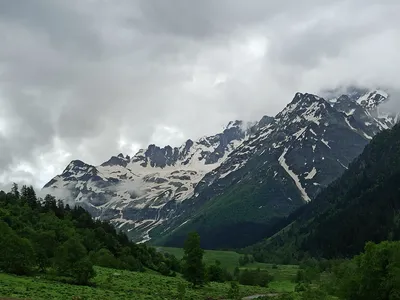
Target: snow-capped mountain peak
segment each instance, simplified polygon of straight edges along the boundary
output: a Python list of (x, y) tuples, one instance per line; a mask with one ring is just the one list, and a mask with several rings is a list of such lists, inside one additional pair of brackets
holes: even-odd
[(238, 185), (243, 184), (252, 185), (255, 181), (257, 188), (262, 188), (266, 196), (265, 203), (273, 202), (275, 206), (259, 203), (266, 213), (278, 208), (280, 212), (313, 199), (319, 190), (341, 174), (375, 134), (384, 129), (393, 126), (395, 119), (392, 115), (379, 116), (377, 108), (389, 96), (380, 90), (370, 91), (353, 88), (350, 93), (325, 99), (309, 93), (296, 93), (292, 101), (274, 117), (264, 116), (259, 122), (249, 123), (237, 120), (228, 123), (221, 133), (194, 140), (189, 139), (179, 147), (150, 145), (145, 149), (141, 149), (132, 157), (121, 154), (114, 156), (99, 166), (88, 165), (81, 161), (72, 161), (63, 172), (45, 185), (44, 190), (52, 195), (61, 189), (68, 189), (70, 199), (88, 209), (94, 216), (112, 221), (119, 229), (124, 230), (137, 241), (149, 240), (149, 231), (160, 225), (166, 233), (187, 221), (204, 203)]
[(165, 217), (157, 212), (164, 206), (174, 205), (194, 195), (194, 188), (204, 175), (219, 166), (229, 155), (250, 134), (251, 128), (246, 129), (243, 122), (237, 120), (229, 123), (221, 133), (211, 136), (203, 137), (195, 141), (189, 139), (179, 147), (166, 146), (162, 147), (152, 144), (145, 149), (141, 149), (132, 157), (121, 155), (113, 156), (99, 166), (92, 166), (78, 160), (72, 161), (63, 172), (44, 186), (45, 192), (52, 194), (59, 194), (57, 190), (68, 189), (70, 199), (89, 210), (94, 216), (104, 219), (111, 219), (118, 227), (131, 226), (149, 226), (149, 230)]
[(363, 95), (357, 99), (357, 103), (368, 109), (371, 109), (376, 107), (384, 102), (385, 102), (388, 97), (388, 95), (385, 91), (381, 90), (373, 90), (375, 91), (368, 92)]

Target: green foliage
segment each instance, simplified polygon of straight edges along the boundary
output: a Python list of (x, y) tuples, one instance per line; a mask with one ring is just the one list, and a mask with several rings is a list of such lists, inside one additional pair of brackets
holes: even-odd
[(76, 263), (82, 258), (86, 257), (87, 251), (80, 241), (76, 237), (72, 237), (62, 244), (57, 250), (55, 256), (55, 264), (57, 271), (61, 274), (68, 274), (73, 271), (75, 262)]
[(361, 300), (374, 300), (399, 299), (400, 291), (400, 242), (388, 242), (386, 241), (379, 244), (375, 244), (371, 242), (366, 244), (364, 253), (354, 258), (350, 262), (346, 262), (340, 265), (334, 270), (336, 277), (335, 285), (338, 286), (338, 295), (344, 299)]
[(298, 283), (295, 287), (295, 292), (303, 292), (307, 290), (309, 286), (307, 284), (303, 283)]
[(171, 255), (166, 256), (145, 244), (138, 245), (130, 242), (125, 234), (117, 232), (113, 226), (106, 222), (92, 219), (89, 213), (82, 208), (77, 206), (72, 209), (61, 201), (57, 201), (53, 196), (48, 195), (43, 199), (37, 199), (33, 188), (24, 186), (18, 191), (18, 185), (14, 184), (10, 193), (0, 192), (0, 270), (20, 275), (40, 272), (51, 274), (56, 273), (60, 276), (72, 278), (76, 283), (87, 284), (94, 275), (93, 264), (120, 269), (142, 271), (146, 268), (161, 272), (166, 275), (173, 276), (179, 262)]
[(295, 282), (298, 283), (304, 283), (308, 284), (313, 282), (312, 281), (318, 280), (320, 275), (320, 270), (315, 266), (316, 267), (308, 266), (301, 266), (296, 275)]
[(348, 169), (342, 176), (327, 187), (312, 201), (299, 209), (276, 226), (276, 230), (269, 233), (265, 240), (247, 249), (259, 261), (272, 261), (280, 263), (299, 262), (309, 257), (326, 258), (326, 259), (351, 257), (361, 252), (366, 242), (370, 241), (377, 242), (400, 239), (400, 190), (398, 186), (400, 179), (400, 124), (396, 124), (391, 130), (386, 130), (376, 135), (370, 144), (366, 146), (362, 154), (350, 164)]
[[(242, 255), (237, 252), (232, 251), (214, 250), (204, 250), (203, 261), (207, 266), (215, 264), (217, 260), (221, 263), (221, 267), (232, 273), (233, 273), (236, 267), (238, 267), (238, 263), (239, 259)], [(156, 248), (165, 255), (168, 254), (172, 254), (174, 258), (178, 259), (178, 265), (180, 260), (183, 258), (184, 252), (183, 248), (159, 247)], [(264, 263), (253, 262), (245, 266), (248, 268), (256, 268), (260, 267), (262, 269), (268, 269), (269, 265)]]
[(240, 271), (239, 267), (237, 267), (234, 269), (234, 272), (233, 277), (236, 279), (234, 280), (238, 280), (240, 275)]
[(327, 300), (328, 298), (328, 296), (326, 292), (321, 289), (317, 288), (314, 289), (309, 287), (302, 293), (301, 294), (301, 300)]
[(282, 294), (275, 298), (275, 300), (297, 300), (298, 298), (296, 294), (294, 293), (286, 293)]
[(183, 258), (183, 262), (184, 262), (182, 271), (185, 279), (189, 281), (193, 286), (202, 285), (205, 283), (205, 266), (202, 260), (203, 258), (204, 250), (200, 246), (200, 236), (195, 232), (191, 232), (188, 236), (187, 240), (185, 241), (184, 250), (185, 253)]
[(185, 299), (186, 291), (186, 284), (182, 282), (179, 282), (178, 285), (178, 298), (176, 299), (180, 300), (184, 300)]
[[(100, 248), (97, 252), (91, 253), (91, 259), (94, 264), (99, 266), (113, 268), (119, 268), (120, 266), (120, 261), (117, 259), (115, 257), (109, 250), (105, 248)], [(127, 266), (126, 269), (130, 269)]]
[(95, 271), (93, 267), (93, 265), (89, 258), (87, 256), (80, 259), (72, 265), (73, 269), (71, 271), (72, 276), (73, 276), (78, 284), (88, 284), (90, 279), (94, 277), (95, 275)]
[(6, 272), (12, 273), (20, 275), (27, 274), (31, 273), (33, 267), (35, 263), (35, 259), (34, 252), (31, 242), (27, 239), (18, 237), (16, 233), (4, 222), (0, 221), (0, 269)]
[(259, 286), (264, 287), (268, 287), (268, 284), (273, 280), (273, 276), (269, 274), (270, 273), (266, 270), (261, 270), (263, 271), (259, 270), (261, 269), (253, 270), (246, 269), (241, 272), (239, 276), (239, 280), (240, 284), (247, 285)]
[(221, 267), (221, 263), (217, 260), (214, 264), (210, 265), (208, 265), (206, 269), (207, 277), (207, 281), (218, 282), (222, 282), (229, 281), (233, 280), (232, 274), (230, 273), (225, 269)]
[(240, 256), (239, 260), (239, 264), (240, 266), (244, 266), (251, 263), (254, 263), (254, 259), (252, 255), (245, 254), (244, 256)]
[(75, 279), (76, 283), (81, 284), (88, 284), (90, 279), (95, 276), (95, 272), (93, 268), (93, 264), (90, 260), (87, 255), (87, 251), (80, 241), (76, 237), (72, 237), (59, 247), (56, 253), (54, 261), (55, 261), (55, 267), (59, 274), (65, 276), (69, 276)]
[(234, 300), (236, 300), (241, 299), (240, 294), (240, 290), (238, 282), (234, 281), (231, 281), (230, 284), (230, 288), (228, 292), (228, 298)]
[[(17, 299), (50, 300), (56, 299), (63, 300), (79, 299), (90, 300), (108, 299), (129, 300), (175, 300), (179, 299), (177, 289), (181, 284), (182, 288), (187, 286), (187, 282), (179, 276), (175, 277), (163, 276), (153, 272), (135, 272), (97, 267), (95, 267), (96, 275), (91, 281), (93, 284), (89, 286), (77, 285), (73, 285), (56, 281), (48, 276), (32, 277), (26, 277), (16, 276), (0, 273), (0, 297)], [(218, 299), (226, 299), (230, 287), (230, 283), (218, 283), (212, 282), (203, 288), (199, 288), (193, 289), (185, 288), (185, 295), (184, 299), (193, 300)], [(250, 296), (256, 294), (267, 294), (269, 291), (265, 288), (250, 286), (240, 286), (240, 297)]]

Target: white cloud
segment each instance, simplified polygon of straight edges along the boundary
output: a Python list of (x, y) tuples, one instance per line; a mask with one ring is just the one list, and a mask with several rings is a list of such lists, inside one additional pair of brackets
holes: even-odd
[(278, 0), (269, 1), (259, 0), (246, 1), (238, 0), (177, 0), (166, 2), (151, 0), (92, 1), (70, 0), (0, 1), (0, 33), (3, 38), (0, 50), (0, 163), (0, 181), (6, 183), (13, 180), (29, 182), (39, 187), (64, 168), (70, 159), (80, 159), (96, 165), (121, 152), (131, 155), (140, 147), (146, 147), (149, 143), (178, 145), (186, 139), (216, 133), (232, 119), (255, 120), (265, 114), (274, 115), (288, 102), (296, 91), (317, 92), (322, 89), (353, 83), (384, 86), (394, 89), (398, 88), (397, 71), (400, 61), (400, 20), (400, 2), (396, 0), (373, 1), (369, 0)]

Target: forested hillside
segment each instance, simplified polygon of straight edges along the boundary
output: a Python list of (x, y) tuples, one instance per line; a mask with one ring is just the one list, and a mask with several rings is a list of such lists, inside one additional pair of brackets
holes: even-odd
[(384, 131), (376, 136), (357, 159), (351, 163), (347, 171), (318, 195), (316, 199), (285, 219), (276, 224), (275, 231), (271, 231), (266, 240), (247, 249), (260, 261), (273, 259), (285, 262), (300, 260), (308, 256), (329, 258), (350, 257), (361, 252), (366, 242), (371, 241), (378, 242), (386, 240), (400, 240), (400, 125), (396, 125), (393, 129)]
[(154, 249), (143, 244), (139, 245), (130, 242), (125, 234), (117, 232), (115, 228), (107, 222), (95, 220), (82, 208), (78, 207), (71, 208), (48, 194), (43, 200), (37, 198), (33, 188), (24, 186), (19, 192), (18, 187), (15, 183), (10, 194), (0, 190), (0, 270), (10, 273), (19, 274), (29, 274), (38, 272), (67, 277), (77, 283), (86, 284), (90, 278), (94, 276), (93, 265), (138, 271), (142, 271), (146, 268), (152, 269), (165, 275), (169, 275), (177, 262), (174, 257), (161, 254)]

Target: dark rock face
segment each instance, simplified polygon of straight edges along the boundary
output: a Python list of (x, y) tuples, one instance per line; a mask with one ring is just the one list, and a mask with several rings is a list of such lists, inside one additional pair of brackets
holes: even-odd
[(180, 202), (191, 196), (197, 183), (206, 173), (219, 165), (249, 133), (251, 127), (241, 121), (230, 122), (223, 132), (212, 136), (202, 138), (197, 141), (188, 140), (180, 147), (166, 146), (162, 148), (155, 145), (149, 145), (147, 149), (141, 150), (131, 158), (122, 154), (112, 157), (98, 167), (88, 165), (80, 161), (72, 161), (64, 172), (45, 185), (44, 190), (59, 197), (82, 206), (89, 210), (93, 216), (113, 222), (121, 230), (136, 230), (131, 234), (136, 238), (146, 240), (148, 231), (167, 219), (172, 218)]
[(122, 154), (120, 154), (116, 157), (117, 156), (112, 156), (108, 161), (104, 162), (101, 166), (112, 166), (117, 165), (121, 166), (126, 167), (129, 162), (129, 156), (125, 158)]
[(234, 122), (230, 122), (227, 127), (223, 132), (213, 136), (201, 138), (199, 141), (195, 142), (189, 139), (180, 148), (168, 146), (161, 148), (155, 145), (150, 145), (144, 153), (140, 155), (136, 155), (132, 159), (133, 162), (140, 162), (143, 167), (150, 166), (154, 168), (165, 168), (169, 166), (174, 166), (178, 163), (182, 162), (182, 165), (188, 165), (192, 160), (192, 154), (193, 150), (199, 144), (211, 149), (213, 150), (202, 151), (199, 160), (204, 160), (204, 164), (208, 165), (215, 164), (225, 156), (226, 152), (230, 152), (232, 150), (230, 144), (234, 141), (241, 142), (250, 131), (242, 128), (244, 125), (242, 121), (236, 121)]
[[(77, 160), (70, 163), (61, 175), (57, 176), (44, 186), (44, 190), (55, 195), (66, 195), (60, 191), (68, 191), (68, 200), (83, 206), (91, 212), (93, 216), (113, 222), (118, 229), (126, 231), (131, 238), (137, 241), (145, 241), (152, 238), (170, 245), (180, 245), (188, 230), (197, 230), (202, 233), (202, 240), (208, 248), (219, 247), (244, 246), (237, 244), (233, 245), (232, 240), (250, 243), (260, 235), (275, 218), (286, 215), (305, 203), (315, 198), (321, 190), (340, 175), (377, 132), (392, 127), (396, 120), (394, 116), (380, 116), (376, 108), (387, 96), (383, 93), (354, 88), (344, 95), (337, 95), (327, 100), (311, 94), (297, 93), (289, 104), (275, 117), (264, 116), (259, 122), (248, 124), (241, 121), (232, 121), (221, 133), (194, 141), (189, 139), (179, 147), (149, 145), (147, 149), (141, 150), (131, 158), (121, 154), (112, 157), (100, 166), (94, 167)], [(239, 235), (235, 238), (229, 234), (232, 230)]]

